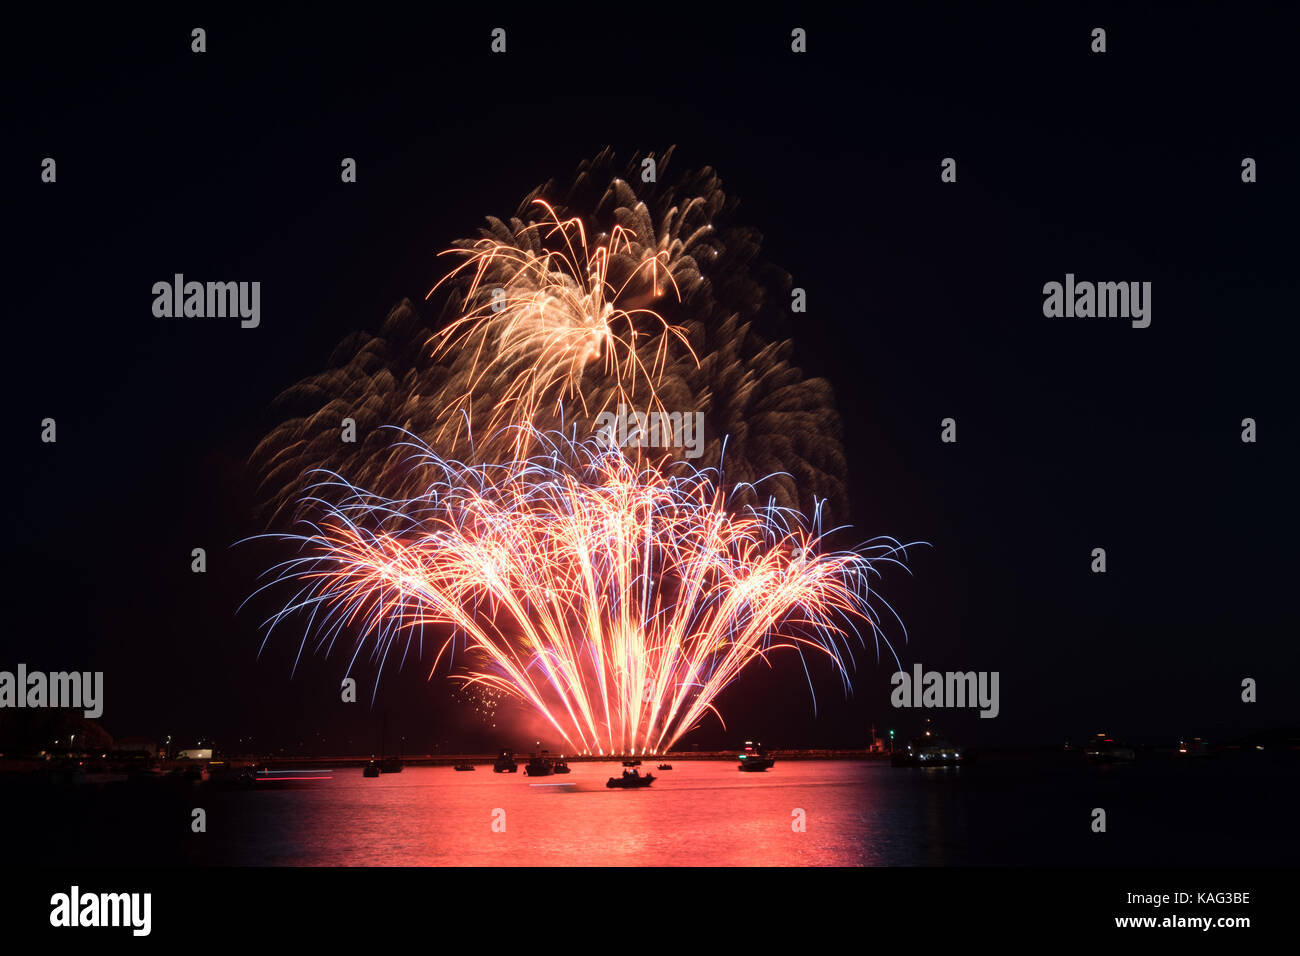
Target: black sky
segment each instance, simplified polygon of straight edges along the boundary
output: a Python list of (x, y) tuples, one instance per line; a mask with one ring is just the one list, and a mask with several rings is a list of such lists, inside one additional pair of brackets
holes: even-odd
[[(547, 18), (490, 12), (468, 19), (304, 13), (251, 18), (160, 16), (138, 23), (48, 14), (13, 27), (5, 60), (8, 371), (4, 377), (10, 541), (0, 668), (105, 670), (108, 731), (257, 741), (256, 746), (368, 747), (384, 711), (411, 747), (493, 745), (500, 737), (468, 724), (426, 662), (385, 678), (375, 709), (336, 701), (344, 658), (307, 658), (292, 681), (293, 634), (258, 655), (258, 619), (234, 611), (256, 581), (258, 554), (230, 544), (258, 530), (246, 460), (281, 389), (324, 366), (335, 343), (353, 329), (373, 329), (404, 295), (418, 301), (440, 275), (433, 254), (609, 144), (624, 156), (677, 144), (674, 168), (715, 167), (741, 204), (738, 220), (764, 232), (766, 253), (808, 291), (809, 311), (788, 322), (801, 366), (832, 381), (844, 420), (856, 528), (932, 545), (881, 584), (909, 627), (904, 663), (1001, 672), (1000, 718), (946, 718), (972, 744), (1043, 743), (1100, 729), (1149, 741), (1296, 723), (1296, 401), (1296, 14), (1223, 7), (1195, 12), (990, 14), (935, 8), (858, 20), (746, 11), (742, 18), (567, 12)], [(911, 730), (918, 718), (888, 708), (890, 663), (865, 653), (851, 701), (828, 671), (817, 675), (818, 717), (797, 661), (745, 677), (721, 701), (729, 725), (691, 738), (708, 747), (759, 735), (776, 744), (860, 745), (870, 722)], [(174, 275), (262, 282), (262, 324), (153, 318), (151, 285)], [(1070, 271), (1081, 279), (1153, 282), (1153, 324), (1043, 318), (1041, 286)], [(508, 28), (508, 54), (488, 53), (491, 27)], [(791, 27), (809, 30), (809, 54), (789, 53)], [(358, 158), (359, 183), (339, 183), (341, 157)], [(209, 573), (190, 573), (190, 549), (208, 548)], [(940, 444), (939, 421), (957, 418), (959, 443)], [(208, 53), (189, 53), (191, 27), (207, 28)], [(1259, 680), (1259, 703), (1240, 703), (1241, 678)], [(1092, 27), (1108, 29), (1108, 53), (1088, 52)], [(43, 156), (57, 158), (58, 184), (38, 181)], [(1108, 574), (1089, 573), (1092, 548), (1107, 548)], [(40, 444), (39, 422), (57, 419), (58, 444)], [(938, 179), (943, 156), (958, 159), (958, 183)], [(1258, 444), (1238, 440), (1245, 416), (1258, 420)], [(1259, 183), (1240, 182), (1244, 156), (1258, 160)]]

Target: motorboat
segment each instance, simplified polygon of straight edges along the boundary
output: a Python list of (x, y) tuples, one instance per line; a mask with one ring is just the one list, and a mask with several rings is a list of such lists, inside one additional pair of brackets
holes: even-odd
[(957, 767), (969, 762), (969, 756), (963, 748), (949, 739), (927, 730), (924, 735), (914, 738), (908, 742), (905, 749), (894, 753), (891, 757), (891, 765), (897, 767)]
[(774, 766), (775, 758), (768, 754), (762, 744), (746, 740), (744, 752), (738, 755), (739, 764), (738, 769), (742, 771), (753, 772), (766, 771)]
[(546, 776), (554, 773), (554, 763), (544, 752), (540, 755), (534, 755), (525, 766), (525, 773), (530, 776)]
[(494, 773), (515, 773), (518, 769), (513, 752), (506, 750), (502, 750), (499, 755), (493, 766)]
[(622, 777), (610, 777), (605, 785), (609, 788), (616, 788), (627, 789), (649, 787), (656, 778), (652, 773), (642, 776), (636, 771), (624, 771)]
[(1092, 763), (1110, 763), (1133, 762), (1136, 757), (1136, 752), (1133, 747), (1120, 743), (1103, 734), (1099, 734), (1094, 739), (1085, 744), (1083, 748), (1085, 756)]

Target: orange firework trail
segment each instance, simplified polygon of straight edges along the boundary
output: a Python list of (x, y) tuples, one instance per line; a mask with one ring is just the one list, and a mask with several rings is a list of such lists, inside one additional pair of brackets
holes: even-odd
[[(521, 241), (536, 243), (531, 249), (485, 237), (464, 248), (443, 253), (468, 256), (428, 293), (464, 274), (472, 277), (465, 295), (469, 308), (433, 338), (434, 358), (456, 353), (470, 356), (462, 393), (446, 406), (453, 412), (439, 437), (473, 419), (472, 396), (486, 385), (495, 385), (487, 434), (511, 434), (515, 440), (514, 457), (524, 456), (532, 431), (506, 428), (516, 423), (538, 421), (543, 408), (576, 400), (585, 416), (591, 414), (581, 388), (584, 370), (597, 361), (615, 386), (607, 406), (625, 405), (663, 412), (657, 388), (674, 339), (698, 366), (684, 330), (668, 323), (648, 305), (677, 287), (667, 267), (670, 257), (668, 250), (644, 250), (629, 268), (623, 261), (639, 250), (634, 232), (619, 225), (592, 247), (580, 217), (562, 220), (551, 205), (540, 199), (534, 201), (549, 218), (523, 230)], [(638, 345), (657, 337), (657, 347), (643, 359)], [(619, 279), (612, 277), (611, 263), (620, 262)]]
[(353, 661), (366, 647), (382, 663), (396, 647), (405, 655), (431, 626), (443, 635), (432, 669), (459, 647), (460, 664), (452, 676), (498, 690), (536, 709), (575, 752), (663, 752), (712, 712), (718, 694), (752, 664), (780, 650), (827, 658), (849, 689), (853, 644), (863, 644), (862, 623), (870, 629), (879, 655), (880, 633), (869, 582), (881, 563), (901, 563), (902, 545), (882, 538), (858, 550), (824, 552), (818, 523), (775, 505), (733, 513), (713, 471), (643, 469), (595, 439), (580, 443), (522, 426), (536, 454), (501, 464), (469, 465), (443, 460), (423, 446), (411, 444), (412, 457), (442, 476), (418, 498), (395, 500), (369, 494), (332, 475), (319, 485), (318, 514), (302, 534), (282, 536), (298, 545), (299, 555), (273, 569), (276, 581), (296, 584), (296, 596), (267, 622), (270, 629), (296, 613), (309, 616), (308, 631), (330, 648), (343, 633), (356, 637)]

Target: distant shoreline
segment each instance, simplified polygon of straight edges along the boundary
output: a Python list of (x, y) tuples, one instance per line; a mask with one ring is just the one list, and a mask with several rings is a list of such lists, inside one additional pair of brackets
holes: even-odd
[[(166, 770), (200, 766), (238, 770), (246, 768), (288, 769), (292, 768), (311, 769), (361, 767), (380, 759), (379, 755), (218, 755), (210, 760), (164, 760), (144, 755), (109, 752), (105, 755), (95, 754), (52, 755), (48, 758), (0, 758), (0, 774), (39, 772), (69, 763), (82, 762), (88, 767), (109, 765), (126, 770), (151, 766)], [(727, 750), (678, 752), (644, 755), (574, 755), (559, 751), (545, 752), (549, 757), (575, 763), (609, 763), (636, 760), (651, 766), (660, 762), (737, 761), (739, 751)], [(995, 748), (970, 752), (983, 760), (1014, 762), (1030, 760), (1073, 761), (1084, 757), (1081, 748), (1038, 747), (1034, 748)], [(784, 750), (771, 749), (767, 752), (778, 761), (889, 761), (891, 753), (857, 749), (843, 750), (826, 749)], [(428, 754), (386, 755), (390, 759), (398, 758), (404, 767), (450, 767), (456, 764), (470, 764), (490, 767), (498, 759), (498, 753), (478, 754)], [(1187, 755), (1180, 755), (1176, 747), (1136, 745), (1135, 752), (1148, 758), (1188, 759)], [(1201, 756), (1223, 756), (1257, 751), (1253, 746), (1228, 745)], [(1300, 755), (1295, 746), (1267, 747), (1273, 757), (1279, 754)], [(526, 762), (533, 753), (521, 751), (514, 753), (515, 762)]]

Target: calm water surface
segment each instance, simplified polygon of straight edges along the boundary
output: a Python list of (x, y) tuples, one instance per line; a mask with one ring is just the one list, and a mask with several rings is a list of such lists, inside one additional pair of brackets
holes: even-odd
[[(880, 761), (780, 761), (766, 773), (740, 773), (732, 761), (677, 761), (673, 771), (658, 772), (649, 790), (607, 790), (604, 780), (622, 771), (618, 763), (573, 763), (571, 775), (540, 778), (438, 767), (410, 767), (401, 773), (366, 780), (358, 767), (342, 769), (313, 789), (283, 791), (137, 787), (131, 784), (54, 788), (9, 780), (0, 790), (7, 819), (26, 823), (9, 829), (7, 845), (20, 859), (66, 864), (490, 866), (551, 865), (822, 865), (1140, 865), (1293, 865), (1300, 847), (1295, 801), (1297, 761), (1240, 759), (1148, 762), (1106, 768), (1041, 759), (989, 760), (955, 770), (893, 768)], [(207, 812), (207, 833), (192, 834), (189, 823), (195, 806)], [(1107, 833), (1091, 832), (1091, 812), (1097, 806), (1108, 812)], [(801, 809), (807, 825), (803, 833), (791, 827)], [(492, 831), (499, 810), (504, 812), (505, 832)]]
[[(358, 770), (343, 770), (318, 790), (230, 795), (255, 804), (238, 856), (255, 863), (331, 865), (652, 865), (691, 864), (738, 865), (862, 864), (864, 848), (876, 846), (874, 853), (890, 853), (880, 842), (883, 818), (863, 797), (881, 777), (878, 767), (852, 762), (789, 762), (765, 773), (740, 773), (733, 762), (679, 762), (671, 772), (642, 766), (657, 777), (650, 789), (608, 790), (604, 781), (622, 772), (619, 763), (574, 763), (569, 775), (534, 778), (522, 774), (497, 774), (484, 766), (471, 773), (440, 767), (417, 767), (367, 780)], [(791, 829), (794, 809), (803, 808), (809, 821), (804, 834)], [(505, 832), (492, 832), (496, 811), (504, 811)]]
[[(1179, 864), (1288, 862), (1295, 859), (1297, 831), (1286, 793), (1295, 794), (1293, 772), (1275, 781), (1267, 767), (1221, 764), (1095, 767), (988, 764), (954, 770), (893, 768), (880, 761), (782, 761), (766, 773), (740, 773), (733, 762), (678, 761), (672, 771), (657, 772), (652, 788), (628, 791), (606, 789), (605, 779), (622, 771), (619, 764), (573, 763), (571, 775), (539, 778), (446, 768), (414, 768), (373, 780), (347, 769), (315, 791), (229, 794), (230, 836), (215, 862), (287, 865), (762, 865)], [(1093, 806), (1108, 809), (1108, 833), (1095, 835), (1088, 824)], [(505, 832), (492, 832), (496, 810), (504, 810)], [(807, 830), (795, 832), (796, 810), (803, 810)]]

